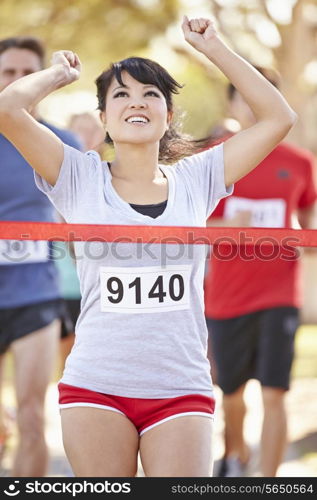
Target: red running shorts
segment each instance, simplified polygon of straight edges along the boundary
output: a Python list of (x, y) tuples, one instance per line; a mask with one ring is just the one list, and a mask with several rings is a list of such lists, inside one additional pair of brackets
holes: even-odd
[(60, 409), (75, 407), (93, 407), (116, 412), (125, 416), (132, 421), (140, 435), (162, 423), (181, 416), (195, 415), (213, 418), (214, 414), (215, 402), (214, 398), (203, 395), (195, 394), (186, 395), (173, 398), (155, 399), (131, 398), (105, 394), (61, 383), (58, 384), (59, 393), (59, 399)]

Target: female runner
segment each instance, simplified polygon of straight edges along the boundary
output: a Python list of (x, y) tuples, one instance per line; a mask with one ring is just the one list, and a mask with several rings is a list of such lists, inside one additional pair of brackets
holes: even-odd
[[(209, 364), (206, 355), (207, 337), (203, 301), (203, 279), (206, 250), (204, 245), (185, 245), (133, 244), (124, 239), (124, 231), (121, 240), (110, 245), (99, 241), (75, 243), (82, 297), (81, 313), (76, 328), (76, 340), (59, 385), (62, 428), (65, 450), (76, 476), (135, 476), (139, 451), (145, 476), (210, 476), (212, 472), (212, 419), (214, 403)], [(79, 79), (81, 66), (78, 56), (70, 51), (60, 51), (54, 54), (51, 67), (20, 79), (6, 88), (0, 95), (0, 131), (13, 143), (34, 169), (38, 187), (46, 194), (68, 223), (181, 226), (203, 226), (219, 200), (232, 193), (232, 184), (253, 169), (284, 137), (295, 122), (295, 114), (278, 91), (261, 75), (222, 41), (209, 19), (184, 17), (182, 28), (185, 40), (220, 69), (242, 95), (255, 114), (256, 124), (232, 137), (221, 145), (195, 155), (194, 144), (174, 131), (172, 95), (180, 86), (160, 65), (148, 59), (129, 58), (114, 64), (96, 79), (100, 112), (109, 141), (113, 141), (115, 156), (111, 164), (102, 162), (97, 152), (82, 153), (65, 145), (51, 132), (33, 119), (29, 111), (36, 103), (55, 90)]]

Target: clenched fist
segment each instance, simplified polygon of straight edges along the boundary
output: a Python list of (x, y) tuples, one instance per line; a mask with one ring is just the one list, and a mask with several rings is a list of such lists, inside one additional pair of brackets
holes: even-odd
[(197, 18), (189, 20), (186, 15), (184, 16), (182, 25), (182, 29), (184, 34), (185, 40), (195, 48), (201, 52), (206, 53), (210, 47), (210, 43), (219, 39), (215, 28), (213, 23), (210, 19), (202, 18)]
[(60, 64), (63, 66), (65, 73), (65, 82), (62, 84), (66, 85), (71, 83), (79, 79), (81, 71), (81, 63), (77, 54), (71, 51), (62, 50), (53, 53), (51, 60), (52, 65)]

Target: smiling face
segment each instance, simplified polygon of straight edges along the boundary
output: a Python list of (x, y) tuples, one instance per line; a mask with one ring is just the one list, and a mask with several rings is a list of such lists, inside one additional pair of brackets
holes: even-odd
[(168, 127), (172, 117), (172, 112), (168, 111), (166, 100), (163, 94), (155, 85), (142, 83), (135, 79), (126, 71), (122, 71), (121, 78), (124, 85), (121, 85), (114, 77), (109, 87), (106, 95), (105, 110), (101, 113), (102, 119), (106, 126), (107, 131), (115, 144), (122, 143), (140, 144), (144, 143), (157, 143), (164, 135)]

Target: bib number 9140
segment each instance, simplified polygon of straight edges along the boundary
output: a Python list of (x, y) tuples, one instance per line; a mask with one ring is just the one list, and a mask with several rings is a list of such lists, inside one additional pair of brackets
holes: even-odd
[(189, 308), (189, 286), (191, 266), (182, 266), (150, 267), (126, 268), (113, 268), (101, 267), (100, 272), (101, 296), (101, 312), (107, 312), (130, 313), (150, 313), (181, 310)]

